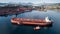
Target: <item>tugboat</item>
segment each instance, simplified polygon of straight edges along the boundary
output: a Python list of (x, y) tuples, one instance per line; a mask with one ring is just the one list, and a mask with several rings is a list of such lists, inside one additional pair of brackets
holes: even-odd
[[(49, 20), (48, 15), (44, 20), (40, 19), (33, 19), (21, 18), (12, 18), (11, 21), (13, 24), (16, 24), (21, 25), (19, 24), (26, 25), (31, 25), (35, 26), (33, 25), (45, 26), (52, 24), (53, 21)], [(36, 28), (37, 28), (37, 27), (36, 26)]]

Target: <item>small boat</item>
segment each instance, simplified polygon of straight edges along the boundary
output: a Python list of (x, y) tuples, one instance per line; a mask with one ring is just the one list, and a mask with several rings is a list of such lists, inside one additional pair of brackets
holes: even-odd
[(44, 26), (52, 24), (53, 21), (49, 20), (49, 18), (47, 16), (44, 20), (40, 19), (33, 19), (21, 18), (12, 18), (11, 21), (13, 24), (17, 24), (28, 25), (37, 25)]
[(39, 30), (42, 29), (38, 26), (37, 26), (33, 29), (35, 30)]

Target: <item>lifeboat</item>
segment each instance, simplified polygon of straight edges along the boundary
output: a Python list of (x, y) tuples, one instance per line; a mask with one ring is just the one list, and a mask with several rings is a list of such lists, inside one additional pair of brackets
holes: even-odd
[(38, 19), (33, 19), (21, 18), (12, 18), (11, 21), (13, 24), (17, 24), (28, 25), (37, 25), (44, 26), (52, 24), (52, 21), (48, 19), (50, 18), (46, 17), (44, 20)]

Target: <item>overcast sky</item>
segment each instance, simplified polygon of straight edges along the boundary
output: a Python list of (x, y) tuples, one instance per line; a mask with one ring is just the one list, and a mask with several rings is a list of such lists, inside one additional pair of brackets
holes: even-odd
[(22, 2), (27, 2), (38, 3), (60, 3), (60, 0), (0, 0), (0, 2), (4, 3), (15, 2), (17, 3)]

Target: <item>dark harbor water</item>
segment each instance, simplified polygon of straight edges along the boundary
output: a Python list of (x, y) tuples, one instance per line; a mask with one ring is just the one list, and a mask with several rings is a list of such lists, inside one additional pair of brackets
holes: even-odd
[[(60, 10), (53, 10), (41, 11), (34, 10), (32, 11), (23, 13), (15, 15), (8, 15), (0, 16), (0, 34), (60, 34)], [(30, 26), (20, 25), (15, 25), (11, 24), (11, 22), (10, 21), (13, 16), (21, 18), (28, 18), (39, 19), (43, 19), (47, 16), (54, 21), (54, 22), (51, 27), (41, 27), (41, 30), (34, 31), (34, 29), (33, 31), (34, 26)]]

